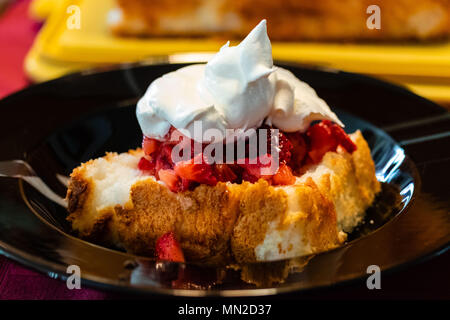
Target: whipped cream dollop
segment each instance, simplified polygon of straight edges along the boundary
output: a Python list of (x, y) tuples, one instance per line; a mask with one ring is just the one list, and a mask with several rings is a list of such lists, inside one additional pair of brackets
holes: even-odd
[(208, 138), (194, 134), (195, 121), (201, 121), (201, 130), (217, 129), (224, 138), (228, 134), (227, 129), (240, 129), (245, 130), (259, 127), (265, 122), (287, 132), (304, 131), (308, 128), (311, 121), (327, 119), (344, 126), (323, 99), (319, 98), (310, 86), (293, 75), (290, 71), (273, 65), (271, 44), (267, 34), (266, 21), (262, 20), (238, 46), (231, 46), (227, 42), (207, 64), (197, 64), (184, 67), (164, 75), (151, 83), (145, 94), (138, 102), (136, 112), (138, 121), (144, 135), (153, 139), (163, 140), (172, 125), (179, 130), (185, 130), (192, 139), (209, 143)]

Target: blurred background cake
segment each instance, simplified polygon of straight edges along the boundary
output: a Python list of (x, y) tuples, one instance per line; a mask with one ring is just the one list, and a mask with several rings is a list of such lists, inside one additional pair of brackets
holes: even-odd
[[(16, 53), (11, 52), (11, 57), (17, 57), (17, 65), (23, 65), (27, 77), (36, 82), (50, 80), (72, 72), (132, 62), (158, 63), (165, 62), (206, 62), (226, 40), (236, 41), (243, 38), (262, 18), (268, 21), (274, 60), (329, 68), (365, 74), (387, 80), (404, 86), (416, 93), (446, 106), (450, 106), (450, 0), (281, 0), (277, 1), (259, 0), (183, 0), (6, 0), (8, 12), (14, 12), (17, 7), (38, 23), (25, 20), (32, 30), (28, 34), (30, 47), (23, 62)], [(20, 36), (11, 36), (26, 29), (13, 27), (3, 33), (9, 39), (7, 51), (13, 51), (11, 44), (25, 39)], [(380, 28), (370, 28), (371, 23), (376, 26), (378, 21)]]
[[(273, 26), (269, 31), (270, 38), (276, 41), (325, 40), (353, 41), (358, 40), (424, 40), (446, 38), (450, 32), (450, 0), (340, 0), (322, 0), (318, 1), (306, 0), (243, 0), (239, 1), (225, 0), (212, 1), (208, 0), (117, 0), (115, 9), (110, 12), (109, 23), (112, 31), (117, 35), (166, 37), (171, 36), (192, 37), (218, 35), (228, 38), (242, 38), (263, 18), (267, 19), (269, 24)], [(371, 5), (379, 6), (381, 14), (381, 29), (375, 31), (366, 26), (367, 17), (366, 10)]]

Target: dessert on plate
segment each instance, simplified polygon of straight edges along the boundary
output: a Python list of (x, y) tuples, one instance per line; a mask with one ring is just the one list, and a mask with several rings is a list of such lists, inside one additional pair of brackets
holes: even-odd
[(289, 71), (273, 65), (271, 45), (263, 19), (238, 46), (224, 45), (208, 63), (190, 65), (164, 75), (153, 81), (137, 105), (136, 114), (143, 136), (142, 148), (119, 154), (110, 153), (82, 164), (73, 170), (67, 194), (69, 217), (73, 230), (82, 238), (119, 247), (137, 255), (156, 256), (161, 259), (219, 265), (275, 260), (303, 256), (335, 248), (346, 240), (346, 235), (362, 221), (366, 209), (371, 205), (380, 189), (369, 147), (360, 131), (348, 134), (342, 129), (344, 125), (312, 88)]
[[(185, 37), (202, 36), (220, 36), (230, 38), (242, 39), (262, 17), (266, 17), (269, 23), (277, 28), (271, 29), (269, 34), (272, 40), (281, 41), (315, 40), (350, 41), (373, 40), (424, 40), (448, 38), (450, 33), (450, 0), (343, 0), (339, 1), (331, 0), (312, 1), (308, 0), (284, 1), (258, 0), (218, 0), (214, 1), (202, 0), (185, 0), (181, 2), (174, 0), (116, 0), (116, 6), (109, 14), (109, 27), (117, 35), (162, 37), (179, 36)], [(365, 25), (369, 16), (366, 9), (372, 5), (376, 5), (380, 8), (381, 20), (381, 28), (372, 30)]]

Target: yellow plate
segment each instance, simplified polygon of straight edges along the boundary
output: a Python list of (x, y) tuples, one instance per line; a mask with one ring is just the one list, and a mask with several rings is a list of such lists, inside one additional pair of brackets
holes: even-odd
[[(104, 65), (95, 65), (71, 63), (56, 61), (40, 56), (37, 52), (32, 50), (29, 54), (26, 60), (26, 68), (29, 76), (36, 82), (40, 82), (53, 79), (67, 74), (85, 69), (100, 67)], [(429, 99), (441, 104), (450, 106), (450, 81), (447, 80), (441, 84), (421, 82), (413, 83), (409, 78), (407, 82), (405, 79), (387, 76), (377, 76), (380, 78), (405, 86), (414, 92)], [(166, 61), (175, 63), (178, 62), (189, 62), (206, 61), (201, 56), (199, 60), (197, 55), (190, 57), (189, 54), (181, 54), (159, 59), (151, 59), (156, 63)]]

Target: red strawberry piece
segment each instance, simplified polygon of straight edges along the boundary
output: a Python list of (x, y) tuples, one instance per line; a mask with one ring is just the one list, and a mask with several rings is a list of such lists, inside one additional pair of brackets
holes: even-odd
[(147, 160), (145, 157), (141, 157), (141, 158), (138, 164), (138, 168), (139, 170), (148, 172), (148, 174), (150, 174), (154, 175), (155, 171), (155, 163), (152, 161)]
[(317, 163), (321, 161), (322, 157), (329, 151), (335, 151), (338, 145), (337, 139), (332, 133), (329, 127), (326, 122), (321, 122), (312, 126), (307, 130), (306, 134), (309, 139), (309, 150), (308, 155), (313, 163)]
[(178, 191), (185, 191), (191, 189), (191, 187), (195, 186), (195, 182), (189, 180), (184, 178), (180, 178), (181, 180), (180, 185), (179, 183)]
[(282, 163), (278, 169), (277, 173), (272, 177), (272, 183), (275, 185), (289, 185), (294, 183), (295, 181), (295, 177), (292, 173), (292, 172), (291, 168), (287, 165), (283, 163)]
[[(215, 185), (217, 182), (217, 178), (213, 174), (212, 165), (205, 163), (202, 157), (202, 153), (197, 156), (189, 160), (185, 161), (181, 161), (176, 164), (174, 168), (176, 174), (182, 178), (193, 181), (203, 184), (211, 185)], [(194, 163), (196, 162), (203, 162), (201, 163)]]
[(174, 127), (172, 125), (168, 133), (164, 138), (166, 142), (167, 143), (172, 144), (176, 144), (182, 141), (191, 140), (191, 139), (181, 133), (182, 132), (178, 130)]
[(150, 155), (158, 149), (161, 143), (160, 141), (150, 138), (143, 136), (142, 148), (145, 154), (146, 155)]
[(227, 182), (233, 182), (237, 179), (237, 175), (233, 171), (231, 166), (227, 164), (215, 164), (214, 167), (214, 173), (217, 178), (218, 181)]
[(162, 169), (158, 171), (158, 173), (159, 179), (164, 182), (165, 185), (173, 192), (178, 192), (180, 187), (180, 179), (177, 175), (174, 170), (170, 169)]
[(170, 130), (168, 136), (170, 137), (166, 140), (171, 143), (175, 143), (175, 144), (180, 142), (180, 141), (184, 140), (185, 136), (178, 130), (176, 129), (172, 126)]
[(256, 161), (252, 161), (246, 157), (244, 164), (237, 164), (244, 169), (242, 176), (243, 180), (249, 181), (251, 182), (255, 182), (261, 178), (266, 180), (270, 180), (272, 176), (269, 171), (270, 171), (271, 163), (273, 159), (270, 154), (266, 154), (257, 158)]
[(336, 138), (338, 142), (338, 144), (342, 146), (347, 152), (352, 153), (357, 149), (356, 145), (354, 143), (350, 138), (340, 126), (334, 123), (329, 122), (329, 126), (332, 133)]
[(242, 180), (247, 181), (253, 183), (257, 182), (260, 179), (258, 178), (260, 177), (256, 176), (250, 174), (246, 171), (245, 170), (242, 174)]
[(307, 154), (307, 145), (303, 134), (299, 132), (294, 132), (296, 133), (290, 133), (286, 134), (288, 138), (292, 145), (291, 154), (291, 159), (288, 163), (292, 168), (296, 169), (302, 166), (303, 162), (304, 159)]
[(194, 145), (195, 141), (184, 135), (178, 130), (173, 127), (171, 127), (166, 143), (172, 145), (173, 147), (176, 145), (178, 150), (179, 150), (177, 155), (181, 156), (181, 157), (185, 156), (183, 151), (189, 151), (189, 149), (191, 158), (194, 154)]
[(287, 163), (290, 161), (291, 157), (291, 151), (293, 147), (293, 146), (291, 142), (285, 134), (280, 131), (279, 134), (279, 159), (280, 163)]
[[(290, 161), (291, 155), (292, 144), (288, 137), (287, 137), (285, 133), (278, 131), (278, 146), (276, 146), (277, 151), (278, 149), (279, 157), (279, 161), (286, 163)], [(258, 130), (267, 130), (267, 153), (270, 154), (272, 153), (271, 145), (272, 133), (271, 129), (273, 129), (273, 128), (266, 125), (264, 125)]]
[(173, 169), (173, 167), (172, 154), (171, 156), (173, 146), (169, 144), (163, 143), (159, 149), (156, 155), (156, 163), (155, 168), (156, 172), (159, 172), (159, 170), (164, 169)]
[(174, 232), (171, 231), (166, 233), (159, 238), (156, 243), (156, 255), (159, 260), (165, 260), (175, 262), (185, 262), (183, 252), (180, 245), (176, 239)]

